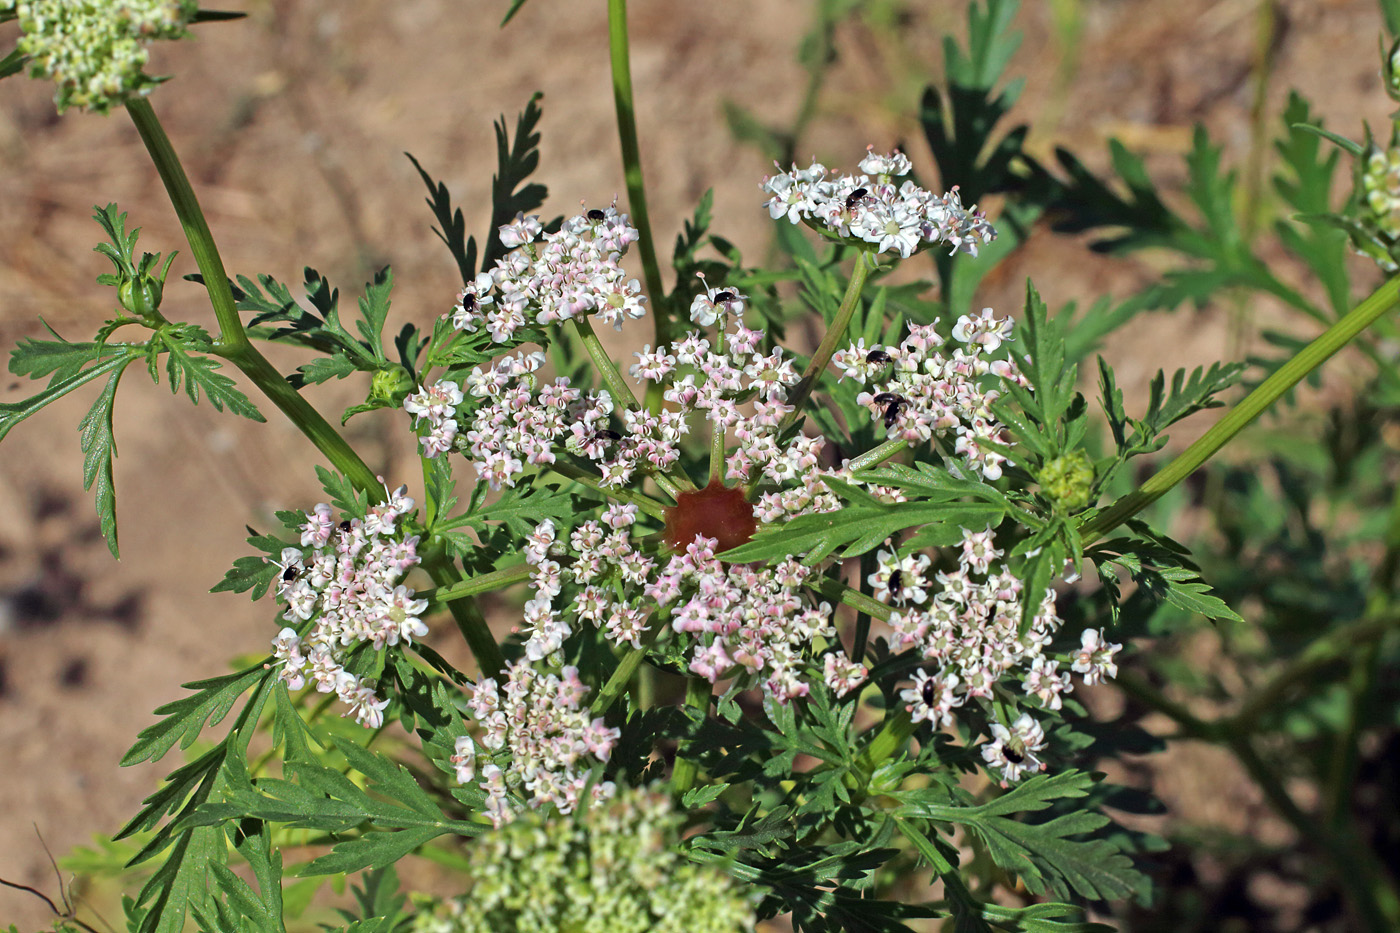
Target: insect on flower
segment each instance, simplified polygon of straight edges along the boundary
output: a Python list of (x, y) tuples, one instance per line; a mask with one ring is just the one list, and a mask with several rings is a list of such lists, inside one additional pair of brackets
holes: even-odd
[(845, 208), (849, 211), (854, 209), (855, 205), (867, 196), (868, 190), (862, 186), (854, 190), (845, 200)]
[(886, 365), (892, 363), (893, 359), (886, 351), (879, 349), (872, 349), (866, 356), (866, 362), (873, 365), (875, 364)]
[(887, 406), (883, 414), (883, 423), (887, 429), (892, 428), (897, 421), (901, 410), (909, 404), (907, 399), (897, 394), (888, 392), (883, 392), (876, 395), (873, 399), (875, 403)]

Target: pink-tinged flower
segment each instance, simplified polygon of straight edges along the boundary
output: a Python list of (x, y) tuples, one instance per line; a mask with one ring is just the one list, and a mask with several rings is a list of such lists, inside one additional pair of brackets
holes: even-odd
[(876, 175), (829, 175), (824, 167), (815, 163), (807, 170), (796, 169), (765, 178), (759, 187), (770, 197), (764, 204), (773, 219), (785, 218), (792, 223), (804, 222), (827, 235), (871, 243), (877, 252), (897, 252), (904, 258), (931, 244), (947, 244), (953, 252), (962, 251), (976, 255), (978, 248), (995, 237), (995, 229), (977, 209), (963, 210), (957, 188), (939, 197), (906, 180), (896, 188), (892, 179), (909, 172), (908, 158), (896, 151), (886, 155), (867, 154), (861, 163), (862, 170)]
[(481, 744), (485, 749), (469, 767), (466, 760), (470, 745), (459, 738), (455, 749), (463, 760), (452, 759), (459, 775), (478, 766), (487, 800), (487, 813), (497, 826), (509, 821), (525, 806), (536, 808), (551, 804), (567, 815), (577, 806), (594, 764), (606, 761), (620, 736), (620, 731), (591, 716), (586, 700), (587, 688), (579, 681), (577, 668), (565, 667), (559, 675), (538, 669), (523, 660), (508, 665), (503, 684), (489, 678), (477, 683), (467, 706), (482, 733)]
[(1045, 764), (1034, 754), (1047, 746), (1042, 726), (1027, 713), (1022, 713), (1009, 728), (1001, 723), (995, 722), (989, 727), (994, 741), (982, 747), (982, 755), (987, 764), (1001, 772), (1003, 787), (1020, 780), (1027, 772), (1043, 771)]
[(1083, 675), (1084, 683), (1093, 685), (1117, 676), (1117, 666), (1115, 658), (1122, 646), (1118, 644), (1107, 643), (1097, 629), (1086, 629), (1081, 635), (1081, 647), (1073, 657), (1072, 670)]

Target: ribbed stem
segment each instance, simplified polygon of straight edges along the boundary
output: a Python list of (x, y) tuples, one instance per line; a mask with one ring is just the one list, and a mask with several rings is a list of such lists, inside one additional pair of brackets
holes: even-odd
[(626, 0), (608, 0), (610, 59), (619, 138), (631, 219), (639, 233), (638, 247), (641, 255), (646, 286), (649, 293), (657, 348), (665, 347), (671, 339), (670, 309), (666, 307), (662, 280), (649, 218), (637, 132), (632, 81), (630, 71), (630, 52), (627, 22)]
[(386, 495), (377, 477), (341, 436), (283, 377), (250, 342), (236, 309), (227, 275), (211, 231), (188, 178), (148, 99), (138, 96), (125, 105), (162, 180), (179, 219), (206, 287), (220, 330), (217, 353), (235, 365), (303, 432), (331, 463), (359, 489), (368, 493), (374, 501), (382, 501)]
[(1081, 530), (1082, 541), (1086, 547), (1145, 508), (1191, 474), (1283, 395), (1392, 307), (1400, 297), (1400, 277), (1388, 281), (1298, 353), (1242, 400), (1185, 451), (1135, 490), (1089, 520)]

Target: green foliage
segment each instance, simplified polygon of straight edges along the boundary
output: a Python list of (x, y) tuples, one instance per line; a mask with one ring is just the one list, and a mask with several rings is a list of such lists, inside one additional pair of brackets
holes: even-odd
[(187, 819), (190, 826), (213, 826), (250, 817), (338, 835), (351, 833), (364, 825), (364, 831), (335, 843), (331, 851), (300, 867), (301, 874), (333, 874), (385, 867), (444, 833), (472, 836), (484, 831), (481, 823), (449, 819), (405, 768), (352, 742), (332, 741), (335, 748), (375, 791), (373, 796), (336, 769), (311, 760), (288, 760), (283, 771), (287, 777), (250, 779), (241, 761), (230, 759), (224, 767), (229, 781), (220, 800), (205, 803)]
[(1074, 809), (1043, 822), (1026, 822), (1012, 818), (1017, 814), (1040, 813), (1060, 801), (1084, 798), (1096, 778), (1080, 772), (1068, 771), (1053, 775), (1035, 775), (990, 802), (971, 807), (954, 807), (921, 801), (917, 793), (899, 795), (904, 801), (896, 812), (902, 816), (961, 825), (982, 841), (998, 866), (1019, 876), (1034, 893), (1050, 892), (1063, 899), (1074, 894), (1096, 900), (1116, 899), (1133, 895), (1146, 896), (1148, 881), (1112, 841), (1093, 835), (1109, 824), (1108, 818), (1099, 813)]
[[(867, 552), (906, 528), (922, 526), (913, 540), (916, 546), (946, 546), (962, 539), (962, 528), (978, 529), (999, 523), (1006, 512), (1003, 497), (994, 488), (946, 474), (925, 474), (922, 497), (901, 503), (886, 503), (853, 485), (826, 478), (825, 483), (847, 503), (839, 512), (802, 515), (778, 525), (766, 526), (750, 541), (725, 553), (724, 560), (739, 562), (776, 559), (787, 555), (803, 555), (803, 563), (814, 564), (839, 551), (842, 559)], [(969, 494), (984, 501), (962, 501)]]

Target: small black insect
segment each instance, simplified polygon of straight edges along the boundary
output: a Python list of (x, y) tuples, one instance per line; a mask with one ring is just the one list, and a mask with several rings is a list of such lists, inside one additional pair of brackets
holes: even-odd
[(467, 292), (462, 296), (461, 303), (462, 308), (468, 313), (472, 313), (476, 312), (479, 306), (477, 296), (471, 292)]
[(932, 677), (924, 682), (921, 691), (922, 698), (927, 707), (934, 707), (936, 699), (936, 691), (937, 683)]
[(610, 429), (603, 428), (594, 432), (590, 439), (590, 443), (599, 440), (611, 442), (615, 442), (623, 438), (620, 433)]
[(897, 568), (891, 573), (887, 587), (891, 593), (897, 595), (898, 591), (902, 590), (902, 570)]
[(342, 520), (339, 524), (339, 529), (342, 534), (350, 533), (352, 526), (351, 520), (346, 520)]
[(283, 571), (281, 578), (284, 584), (290, 584), (302, 575), (304, 568), (300, 568), (294, 565), (289, 565)]
[(589, 220), (595, 222), (600, 222), (607, 218), (604, 211), (596, 208), (588, 210), (586, 215)]
[(736, 293), (728, 290), (724, 290), (716, 294), (713, 299), (716, 304), (735, 300), (737, 297)]
[(1008, 747), (1004, 747), (1003, 752), (1004, 755), (1008, 761), (1014, 764), (1021, 764), (1024, 760), (1024, 756), (1020, 753)]
[(875, 364), (886, 365), (893, 361), (891, 356), (883, 350), (879, 349), (874, 349), (869, 352), (866, 357), (867, 364)]
[(884, 425), (888, 429), (892, 428), (898, 420), (901, 410), (909, 404), (908, 400), (901, 396), (894, 393), (885, 392), (875, 395), (873, 400), (877, 404), (886, 406), (883, 416)]
[(854, 190), (845, 200), (845, 206), (848, 211), (853, 209), (857, 203), (868, 195), (868, 189), (861, 187)]

